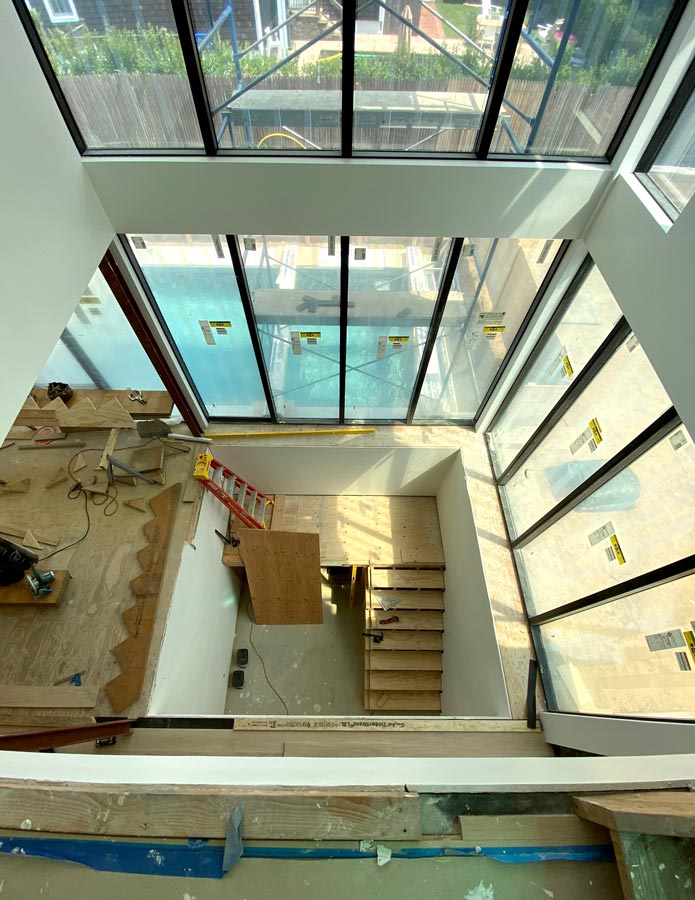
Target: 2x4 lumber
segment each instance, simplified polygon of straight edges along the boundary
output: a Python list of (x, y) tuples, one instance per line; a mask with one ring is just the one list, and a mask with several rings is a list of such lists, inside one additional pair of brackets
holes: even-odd
[(434, 671), (378, 671), (370, 670), (368, 678), (369, 690), (404, 691), (408, 692), (417, 691), (441, 691), (441, 673)]
[(603, 845), (610, 844), (610, 836), (607, 830), (569, 814), (547, 814), (543, 815), (480, 815), (460, 816), (461, 835), (464, 842), (483, 847), (544, 846), (582, 846), (599, 844)]
[(391, 651), (383, 653), (370, 653), (368, 663), (370, 671), (396, 671), (401, 670), (442, 672), (442, 653), (432, 651), (420, 651), (416, 653), (408, 651)]
[(374, 590), (370, 596), (370, 608), (379, 610), (382, 608), (379, 601), (379, 595), (391, 602), (398, 601), (397, 609), (425, 609), (441, 611), (444, 609), (444, 596), (442, 592), (425, 590), (420, 591), (398, 590)]
[(695, 792), (657, 791), (655, 792), (635, 792), (603, 795), (599, 796), (575, 796), (572, 801), (575, 813), (582, 818), (615, 831), (630, 832), (678, 837), (695, 838)]
[(98, 687), (78, 687), (69, 685), (61, 686), (36, 686), (0, 685), (0, 707), (5, 708), (13, 707), (28, 708), (91, 708), (96, 705), (98, 693)]
[[(282, 718), (271, 716), (240, 716), (234, 718), (233, 731), (304, 731), (372, 732), (379, 721), (371, 717), (314, 717)], [(529, 733), (535, 733), (528, 729), (525, 721), (508, 719), (440, 719), (409, 717), (404, 719), (389, 718), (383, 722), (390, 732), (432, 732)]]
[(102, 789), (94, 786), (85, 791), (57, 786), (49, 791), (28, 787), (4, 785), (0, 797), (0, 828), (27, 830), (26, 823), (31, 822), (31, 831), (113, 836), (220, 839), (225, 837), (230, 812), (241, 803), (244, 808), (243, 838), (250, 839), (290, 840), (359, 840), (363, 839), (404, 840), (418, 839), (422, 836), (419, 797), (416, 793), (392, 792), (267, 791), (263, 792), (216, 789), (197, 789), (179, 788), (173, 793), (128, 787), (127, 791), (116, 787)]
[(368, 690), (367, 695), (367, 709), (388, 711), (390, 710), (401, 711), (412, 710), (441, 712), (441, 698), (438, 691), (386, 691)]
[(419, 569), (403, 568), (371, 568), (371, 585), (373, 589), (388, 588), (431, 589), (443, 590), (445, 588), (443, 570), (433, 568)]
[[(442, 613), (437, 611), (423, 610), (372, 610), (368, 612), (368, 628), (375, 630), (420, 630), (442, 632), (444, 628)], [(398, 621), (387, 622), (386, 620), (397, 617)]]
[(443, 651), (442, 633), (438, 631), (392, 631), (382, 630), (383, 640), (378, 644), (373, 644), (371, 650), (374, 652), (398, 650), (407, 651)]

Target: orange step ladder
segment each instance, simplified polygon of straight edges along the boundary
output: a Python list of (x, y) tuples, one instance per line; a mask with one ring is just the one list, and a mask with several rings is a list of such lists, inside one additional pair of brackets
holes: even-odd
[(264, 521), (265, 507), (273, 502), (272, 498), (263, 493), (208, 453), (202, 453), (197, 455), (193, 476), (197, 480), (225, 506), (241, 523), (250, 528), (265, 529)]

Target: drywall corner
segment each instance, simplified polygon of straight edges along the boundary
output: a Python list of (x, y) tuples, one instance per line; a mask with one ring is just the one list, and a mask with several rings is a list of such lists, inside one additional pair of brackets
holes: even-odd
[(193, 544), (185, 544), (171, 602), (147, 715), (222, 715), (225, 711), (228, 676), (234, 640), (241, 587), (240, 581), (221, 561), (223, 545), (215, 530), (225, 531), (228, 512), (210, 495), (205, 493)]
[(445, 573), (444, 656), (442, 711), (443, 715), (511, 718), (511, 714), (502, 665), (467, 486), (462, 451), (457, 451), (437, 493), (437, 501), (446, 567)]

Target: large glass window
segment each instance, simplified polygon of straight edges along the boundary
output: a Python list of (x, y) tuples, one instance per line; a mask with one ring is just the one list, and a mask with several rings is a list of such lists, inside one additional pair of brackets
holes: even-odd
[(338, 0), (294, 0), (275, 2), (259, 0), (253, 4), (232, 0), (227, 5), (215, 4), (215, 15), (210, 4), (198, 3), (193, 5), (199, 52), (219, 143), (222, 148), (258, 149), (262, 151), (333, 150), (340, 148), (341, 133), (342, 8)]
[(202, 148), (202, 141), (171, 6), (154, 0), (125, 3), (114, 0), (75, 4), (76, 14), (71, 20), (50, 15), (50, 11), (66, 10), (74, 4), (56, 3), (45, 6), (26, 0), (62, 90), (88, 147), (94, 149), (176, 148), (187, 149)]
[(641, 175), (642, 180), (670, 215), (674, 218), (681, 212), (695, 192), (695, 62), (689, 72), (667, 115), (673, 122), (672, 126), (665, 136), (657, 137), (658, 147), (650, 147), (647, 152), (646, 168)]
[(243, 260), (278, 417), (285, 419), (339, 419), (340, 385), (340, 240), (333, 237), (244, 235), (240, 239)]
[(672, 0), (638, 0), (617, 3), (606, 0), (551, 0), (545, 3), (530, 4), (491, 146), (491, 153), (521, 153), (568, 156), (604, 156), (621, 122), (673, 4)]
[(98, 269), (88, 284), (59, 340), (37, 379), (36, 385), (43, 388), (51, 382), (64, 382), (75, 388), (110, 390), (124, 390), (128, 388), (144, 391), (164, 390), (163, 385), (139, 341), (134, 333), (102, 274)]
[(695, 650), (688, 646), (687, 637), (695, 628), (695, 576), (690, 576), (542, 625), (540, 635), (558, 709), (562, 711), (614, 715), (651, 716), (684, 719), (695, 719)]
[(695, 448), (685, 426), (681, 425), (604, 485), (595, 491), (520, 550), (515, 551), (530, 614), (539, 614), (653, 570), (692, 554), (695, 542)]
[(471, 239), (465, 243), (427, 370), (416, 413), (416, 419), (472, 419), (513, 343), (543, 279), (551, 265), (561, 242), (512, 238), (508, 239)]
[(490, 434), (491, 450), (498, 475), (509, 465), (543, 420), (573, 382), (621, 316), (620, 310), (598, 269), (593, 266), (555, 328), (541, 345), (530, 368), (515, 389), (512, 401), (507, 406)]
[(346, 388), (346, 418), (351, 419), (373, 418), (378, 419), (405, 418), (411, 398), (430, 324), (442, 274), (449, 250), (449, 239), (436, 238), (354, 237), (350, 245)]
[(506, 502), (512, 533), (519, 536), (608, 460), (613, 457), (671, 406), (670, 399), (635, 336), (631, 335), (612, 356), (527, 460), (501, 490)]
[(266, 417), (268, 411), (234, 271), (224, 237), (205, 235), (139, 235), (129, 238), (138, 262), (176, 347), (211, 417)]
[(473, 150), (489, 90), (489, 85), (504, 20), (505, 9), (498, 5), (485, 16), (471, 5), (410, 3), (393, 0), (377, 3), (372, 0), (358, 5), (355, 47), (355, 87), (353, 147), (357, 150), (384, 150), (426, 152), (469, 152)]

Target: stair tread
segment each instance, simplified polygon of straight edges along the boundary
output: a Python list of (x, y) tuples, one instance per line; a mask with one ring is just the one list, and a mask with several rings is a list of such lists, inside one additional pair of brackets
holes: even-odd
[(386, 652), (372, 652), (370, 647), (367, 656), (367, 663), (369, 671), (430, 671), (439, 672), (443, 671), (442, 660), (442, 653), (435, 651), (421, 651), (416, 652), (403, 650), (393, 650)]
[(366, 705), (367, 710), (395, 711), (412, 710), (441, 712), (441, 697), (438, 691), (382, 691), (368, 690), (366, 694)]
[(442, 611), (444, 607), (444, 594), (440, 591), (423, 591), (380, 589), (373, 589), (370, 595), (370, 608), (381, 610), (378, 598), (381, 594), (390, 601), (398, 600), (398, 609), (421, 609)]
[(429, 651), (443, 651), (442, 633), (437, 631), (390, 631), (374, 629), (383, 635), (383, 640), (378, 645), (372, 641), (371, 652), (388, 652), (396, 650), (411, 652), (424, 650)]
[(368, 686), (370, 690), (405, 691), (441, 691), (441, 673), (434, 671), (377, 671), (371, 670), (368, 674)]
[[(366, 610), (366, 622), (369, 630), (427, 630), (440, 632), (444, 630), (442, 613), (438, 611), (426, 610)], [(382, 624), (387, 620), (397, 616), (399, 621)]]
[(373, 589), (387, 588), (444, 589), (444, 575), (441, 569), (384, 568), (377, 568), (371, 567), (371, 585)]

